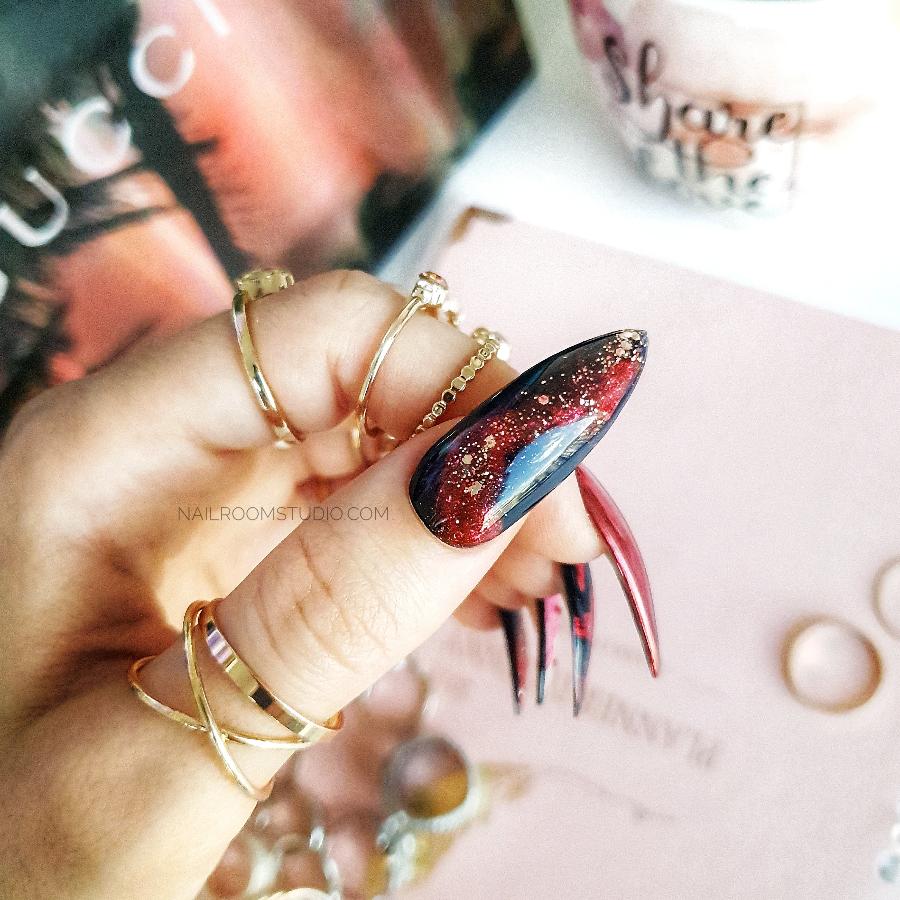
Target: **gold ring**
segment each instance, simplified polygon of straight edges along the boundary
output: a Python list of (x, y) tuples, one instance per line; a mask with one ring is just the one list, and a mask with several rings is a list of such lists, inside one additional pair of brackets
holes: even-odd
[(424, 311), (453, 325), (457, 325), (458, 313), (450, 302), (447, 282), (440, 276), (432, 272), (422, 272), (418, 277), (407, 304), (394, 320), (384, 335), (370, 364), (358, 396), (355, 412), (355, 426), (350, 434), (355, 448), (361, 451), (363, 436), (373, 438), (383, 436), (384, 440), (395, 445), (400, 442), (372, 424), (368, 419), (367, 404), (370, 391), (380, 368), (398, 335), (417, 312)]
[[(146, 692), (139, 680), (139, 675), (144, 666), (156, 657), (148, 656), (134, 661), (128, 670), (127, 677), (132, 690), (141, 701), (156, 712), (192, 731), (206, 732), (207, 728), (197, 719), (187, 714), (168, 706)], [(227, 741), (261, 749), (296, 750), (307, 746), (307, 742), (299, 740), (293, 737), (273, 738), (250, 734), (223, 727), (221, 730)]]
[(243, 366), (253, 394), (275, 436), (275, 445), (283, 449), (304, 439), (302, 433), (292, 428), (281, 409), (262, 371), (254, 345), (247, 312), (250, 302), (284, 289), (294, 284), (293, 274), (283, 269), (269, 269), (249, 271), (236, 280), (237, 291), (232, 300), (232, 318)]
[(464, 391), (468, 384), (484, 366), (488, 362), (495, 357), (503, 359), (508, 356), (508, 345), (501, 335), (484, 328), (478, 328), (471, 334), (479, 345), (479, 349), (461, 369), (459, 375), (453, 378), (448, 388), (444, 390), (412, 434), (418, 434), (432, 427), (456, 398), (458, 393)]
[(262, 787), (258, 787), (252, 783), (234, 759), (227, 745), (226, 737), (214, 717), (196, 659), (195, 651), (194, 634), (199, 617), (208, 605), (208, 601), (198, 601), (191, 604), (186, 611), (182, 628), (184, 649), (190, 685), (200, 719), (213, 746), (228, 775), (248, 795), (258, 801), (266, 800), (272, 791), (272, 781)]
[(271, 716), (308, 744), (332, 737), (343, 727), (343, 713), (339, 712), (323, 723), (319, 723), (304, 716), (282, 701), (267, 688), (245, 662), (238, 655), (219, 629), (214, 619), (214, 611), (220, 601), (216, 600), (202, 606), (198, 618), (198, 625), (205, 639), (210, 654), (236, 686), (261, 709)]

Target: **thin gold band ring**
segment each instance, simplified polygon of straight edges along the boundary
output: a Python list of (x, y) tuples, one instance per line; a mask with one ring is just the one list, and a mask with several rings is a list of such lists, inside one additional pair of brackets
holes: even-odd
[(252, 270), (236, 280), (237, 291), (232, 299), (232, 319), (244, 370), (255, 399), (274, 434), (276, 447), (286, 448), (303, 440), (303, 434), (292, 427), (283, 412), (261, 368), (254, 344), (248, 316), (249, 305), (252, 301), (284, 289), (294, 284), (292, 273), (282, 269)]

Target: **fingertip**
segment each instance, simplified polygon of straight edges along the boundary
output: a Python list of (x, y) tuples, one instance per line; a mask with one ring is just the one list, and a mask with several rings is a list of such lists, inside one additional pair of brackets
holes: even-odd
[(607, 553), (607, 547), (599, 535), (587, 513), (576, 479), (570, 476), (551, 494), (535, 507), (525, 522), (519, 544), (527, 550), (561, 563), (576, 564), (589, 562)]

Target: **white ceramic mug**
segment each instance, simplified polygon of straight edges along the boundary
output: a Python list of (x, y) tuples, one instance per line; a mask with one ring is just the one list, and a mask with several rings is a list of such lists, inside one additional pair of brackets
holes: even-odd
[(713, 205), (755, 210), (775, 210), (788, 206), (796, 186), (819, 183), (837, 158), (832, 153), (885, 93), (898, 46), (888, 0), (570, 0), (579, 45), (613, 109), (619, 131), (645, 175)]

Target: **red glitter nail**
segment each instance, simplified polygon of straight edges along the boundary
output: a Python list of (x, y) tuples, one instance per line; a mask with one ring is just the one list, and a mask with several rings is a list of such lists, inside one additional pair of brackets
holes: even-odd
[(475, 546), (499, 535), (570, 475), (610, 427), (634, 387), (643, 368), (648, 343), (644, 331), (624, 330), (596, 338), (559, 352), (528, 370), (462, 420), (424, 455), (410, 483), (410, 500), (425, 525), (443, 542), (458, 547)]

